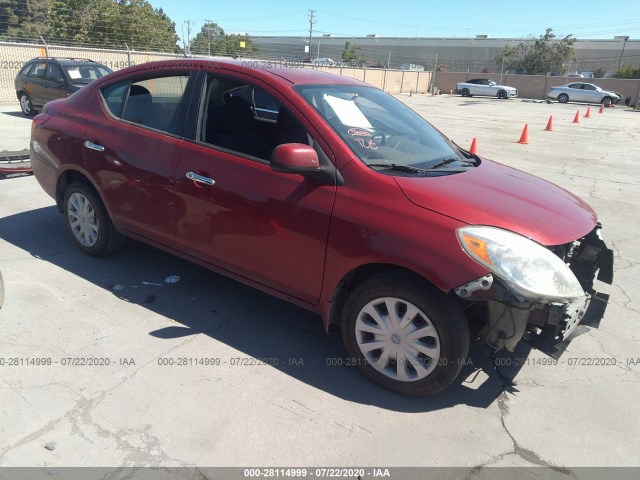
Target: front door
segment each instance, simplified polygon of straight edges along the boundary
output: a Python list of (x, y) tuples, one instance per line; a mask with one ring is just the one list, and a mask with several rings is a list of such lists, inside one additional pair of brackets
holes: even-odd
[[(175, 239), (178, 248), (211, 264), (311, 304), (317, 303), (320, 297), (328, 233), (336, 186), (323, 184), (297, 175), (277, 173), (270, 170), (269, 159), (273, 148), (279, 143), (310, 143), (327, 160), (321, 147), (313, 140), (295, 117), (288, 115), (285, 123), (281, 99), (236, 77), (210, 76), (207, 80), (206, 95), (198, 138), (184, 141), (179, 150), (175, 177), (176, 211)], [(256, 98), (279, 114), (276, 122), (260, 112), (265, 108), (256, 108)]]

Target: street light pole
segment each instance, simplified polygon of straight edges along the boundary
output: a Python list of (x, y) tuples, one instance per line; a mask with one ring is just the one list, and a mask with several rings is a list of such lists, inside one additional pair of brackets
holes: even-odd
[(621, 36), (622, 40), (624, 41), (620, 57), (618, 67), (618, 71), (621, 67), (621, 63), (626, 45), (626, 44), (630, 37), (628, 36)]

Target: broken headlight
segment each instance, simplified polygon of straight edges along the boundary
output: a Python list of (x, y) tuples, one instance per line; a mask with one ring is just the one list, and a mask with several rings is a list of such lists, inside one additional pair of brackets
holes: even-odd
[(458, 239), (464, 251), (476, 261), (487, 268), (498, 277), (516, 294), (531, 300), (560, 301), (574, 300), (586, 295), (573, 272), (560, 258), (543, 246), (527, 238), (512, 232), (498, 228), (485, 226), (470, 226), (457, 229)]

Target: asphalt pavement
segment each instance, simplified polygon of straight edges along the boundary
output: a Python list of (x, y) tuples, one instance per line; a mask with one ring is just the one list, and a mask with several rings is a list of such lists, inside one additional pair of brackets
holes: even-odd
[[(612, 297), (599, 330), (582, 327), (558, 364), (550, 364), (545, 356), (522, 345), (515, 353), (499, 355), (496, 368), (484, 348), (474, 345), (461, 377), (435, 398), (404, 398), (377, 387), (346, 363), (340, 335), (326, 335), (316, 315), (135, 241), (113, 258), (91, 259), (75, 248), (55, 207), (33, 176), (0, 177), (0, 268), (4, 282), (4, 303), (0, 312), (0, 466), (344, 466), (461, 466), (477, 477), (486, 466), (541, 466), (547, 476), (586, 478), (575, 467), (640, 466), (640, 146), (640, 113), (618, 106), (584, 118), (586, 106), (454, 97), (398, 96), (464, 148), (476, 137), (479, 154), (543, 177), (579, 195), (598, 212), (607, 244), (615, 251), (615, 285), (602, 289)], [(30, 121), (21, 117), (17, 104), (0, 107), (0, 150), (17, 151), (28, 147)], [(529, 145), (515, 143), (528, 123)], [(181, 277), (177, 284), (164, 282), (171, 274)], [(553, 131), (543, 130), (553, 114)], [(581, 123), (571, 123), (578, 109)]]

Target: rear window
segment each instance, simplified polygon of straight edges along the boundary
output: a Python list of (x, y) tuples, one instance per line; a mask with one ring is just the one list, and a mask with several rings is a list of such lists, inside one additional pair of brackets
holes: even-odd
[(173, 134), (177, 134), (178, 119), (181, 109), (185, 91), (188, 80), (188, 75), (184, 74), (140, 80), (132, 83), (128, 80), (109, 85), (101, 90), (105, 105), (112, 115), (121, 119), (147, 127)]
[(28, 75), (28, 74), (30, 70), (33, 66), (35, 64), (27, 64), (20, 70), (19, 74), (22, 75)]

